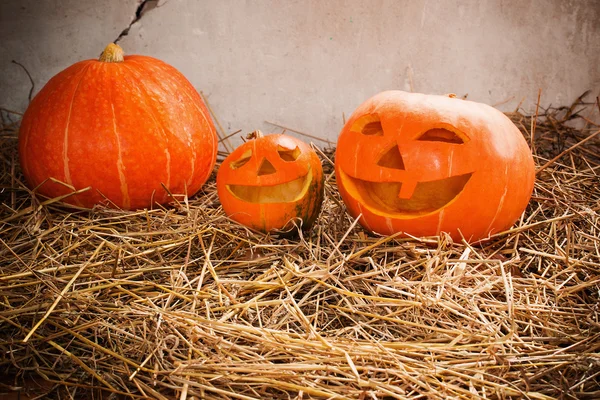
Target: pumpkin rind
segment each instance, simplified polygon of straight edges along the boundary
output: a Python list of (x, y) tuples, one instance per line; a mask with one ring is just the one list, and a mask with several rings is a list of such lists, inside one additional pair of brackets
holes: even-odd
[(450, 97), (391, 91), (387, 91), (370, 98), (355, 110), (340, 133), (336, 150), (335, 165), (337, 186), (351, 216), (360, 218), (361, 225), (369, 231), (385, 235), (401, 232), (415, 236), (432, 236), (446, 231), (456, 240), (463, 238), (472, 241), (481, 239), (510, 227), (524, 211), (532, 193), (535, 176), (533, 159), (529, 147), (517, 127), (501, 112), (487, 105)]
[[(288, 230), (293, 227), (292, 223), (301, 224), (303, 230), (307, 230), (313, 225), (320, 211), (324, 193), (324, 185), (322, 168), (319, 158), (309, 145), (295, 138), (282, 134), (271, 134), (248, 141), (232, 152), (222, 163), (217, 174), (217, 187), (218, 195), (224, 211), (232, 219), (241, 224), (263, 232), (269, 232), (273, 230)], [(297, 149), (297, 159), (284, 158), (285, 153), (290, 153)], [(239, 187), (248, 192), (248, 199), (232, 188)], [(271, 165), (267, 171), (261, 175), (261, 169), (265, 160)]]
[(28, 185), (47, 197), (56, 197), (91, 186), (86, 192), (65, 198), (65, 201), (86, 208), (102, 202), (125, 209), (135, 209), (153, 206), (153, 202), (163, 204), (172, 200), (161, 184), (168, 188), (171, 193), (193, 195), (207, 180), (215, 164), (218, 142), (215, 129), (207, 109), (198, 93), (187, 79), (173, 67), (155, 58), (134, 55), (121, 58), (112, 52), (121, 49), (116, 47), (106, 49), (102, 57), (106, 60), (87, 60), (74, 64), (53, 77), (32, 101), (23, 117), (19, 139), (19, 151), (22, 168)]

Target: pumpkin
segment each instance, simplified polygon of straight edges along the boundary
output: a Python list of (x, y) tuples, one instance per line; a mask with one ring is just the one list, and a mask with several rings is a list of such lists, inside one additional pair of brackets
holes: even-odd
[(323, 172), (319, 158), (311, 147), (303, 141), (284, 134), (274, 134), (263, 136), (259, 130), (248, 136), (250, 140), (235, 149), (222, 163), (217, 174), (217, 192), (224, 211), (232, 219), (239, 223), (265, 233), (274, 230), (295, 232), (294, 226), (301, 225), (303, 230), (310, 229), (319, 213), (324, 193)]
[(215, 127), (199, 94), (185, 77), (173, 67), (155, 58), (137, 55), (125, 56), (119, 45), (109, 44), (98, 60), (89, 60), (78, 62), (54, 76), (35, 97), (23, 116), (19, 138), (20, 161), (26, 181), (41, 194), (48, 197), (64, 196), (76, 190), (91, 189), (65, 198), (65, 202), (88, 208), (101, 202), (124, 209), (137, 209), (172, 200), (169, 193), (191, 195), (198, 191), (208, 178), (215, 164), (218, 144)]
[(336, 183), (351, 216), (358, 218), (361, 225), (371, 232), (388, 235), (400, 232), (414, 236), (433, 236), (447, 231), (455, 241), (464, 238), (469, 241), (475, 241), (509, 228), (521, 215), (528, 203), (533, 189), (535, 175), (532, 154), (520, 131), (504, 114), (490, 106), (449, 96), (428, 95), (398, 91), (387, 91), (378, 94), (361, 104), (350, 117), (339, 135), (335, 157)]

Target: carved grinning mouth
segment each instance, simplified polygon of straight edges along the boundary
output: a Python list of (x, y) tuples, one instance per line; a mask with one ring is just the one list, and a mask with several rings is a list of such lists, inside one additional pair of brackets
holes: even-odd
[(312, 169), (310, 166), (307, 174), (302, 177), (296, 179), (285, 183), (269, 186), (230, 185), (225, 186), (236, 198), (249, 203), (284, 203), (295, 202), (304, 197), (312, 181)]
[(350, 177), (342, 171), (342, 179), (349, 181), (354, 190), (360, 197), (364, 205), (380, 214), (382, 213), (396, 217), (416, 217), (434, 212), (446, 206), (460, 194), (471, 177), (472, 173), (454, 176), (438, 180), (422, 182), (417, 183), (412, 196), (408, 199), (403, 199), (398, 197), (402, 186), (402, 182), (372, 182)]

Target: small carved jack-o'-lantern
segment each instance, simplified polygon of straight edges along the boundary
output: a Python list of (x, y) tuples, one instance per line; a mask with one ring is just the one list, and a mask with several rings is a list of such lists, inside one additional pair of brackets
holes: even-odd
[(293, 137), (282, 134), (262, 136), (259, 130), (249, 136), (253, 138), (236, 149), (222, 162), (217, 175), (217, 190), (220, 201), (225, 212), (231, 219), (257, 230), (267, 232), (274, 230), (290, 231), (295, 224), (301, 225), (303, 230), (309, 229), (317, 217), (320, 210), (324, 192), (323, 173), (319, 158), (309, 145)]
[(535, 175), (531, 151), (519, 130), (503, 113), (489, 106), (448, 96), (438, 96), (396, 91), (387, 91), (374, 96), (358, 107), (347, 122), (338, 139), (335, 162), (337, 185), (350, 214), (354, 217), (361, 216), (359, 221), (364, 228), (380, 234), (404, 233), (416, 236), (431, 236), (447, 231), (454, 239), (477, 240), (510, 227), (524, 211), (532, 193)]

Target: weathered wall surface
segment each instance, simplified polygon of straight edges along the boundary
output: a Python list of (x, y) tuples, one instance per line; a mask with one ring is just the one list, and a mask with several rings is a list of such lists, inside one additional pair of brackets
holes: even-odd
[[(568, 105), (586, 90), (591, 89), (590, 102), (600, 93), (600, 0), (376, 0), (318, 1), (314, 0), (254, 1), (231, 0), (215, 1), (169, 0), (146, 2), (142, 15), (119, 41), (127, 53), (151, 55), (174, 65), (206, 96), (226, 131), (276, 130), (267, 120), (335, 141), (344, 117), (365, 99), (382, 90), (399, 89), (441, 94), (452, 92), (508, 110), (514, 109), (522, 100), (524, 111), (532, 111), (537, 99), (538, 89), (542, 89), (541, 105)], [(78, 60), (97, 57), (105, 45), (116, 38), (133, 20), (140, 1), (50, 0), (3, 0), (0, 4), (0, 106), (22, 112), (26, 107), (30, 84), (23, 70), (10, 60), (15, 60), (25, 65), (35, 80), (36, 93), (52, 75)]]

